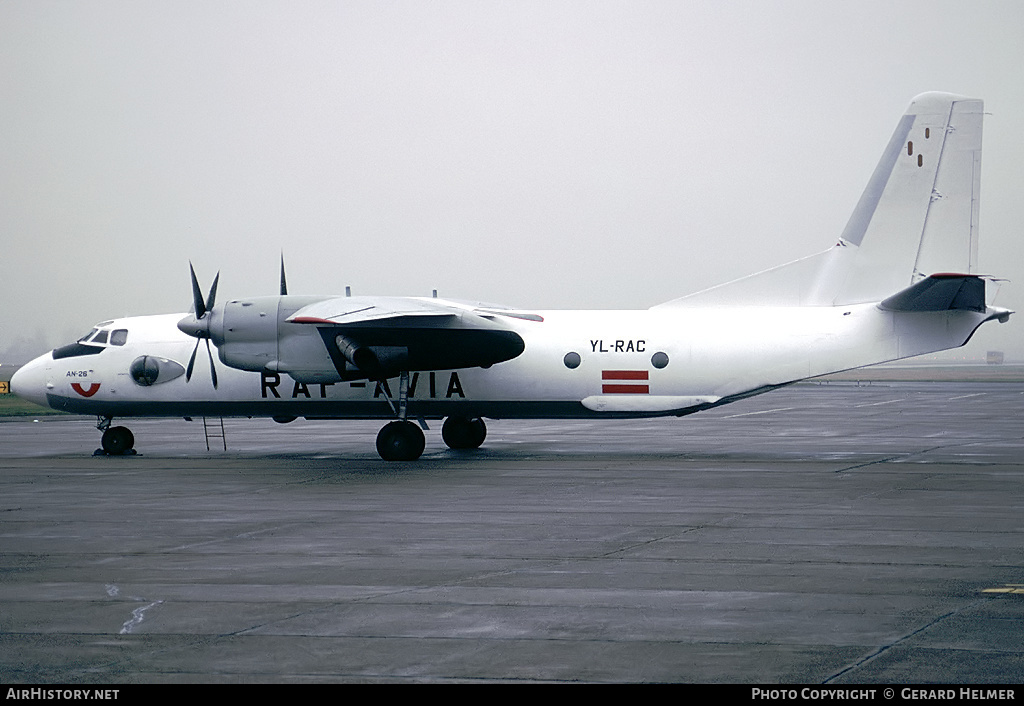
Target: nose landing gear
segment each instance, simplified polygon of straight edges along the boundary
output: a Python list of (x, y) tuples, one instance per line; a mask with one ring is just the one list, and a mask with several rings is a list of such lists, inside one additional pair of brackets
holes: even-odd
[(134, 435), (128, 428), (121, 426), (111, 426), (112, 417), (103, 417), (98, 420), (97, 428), (103, 432), (101, 439), (101, 448), (96, 450), (93, 455), (133, 455), (137, 453), (134, 449)]

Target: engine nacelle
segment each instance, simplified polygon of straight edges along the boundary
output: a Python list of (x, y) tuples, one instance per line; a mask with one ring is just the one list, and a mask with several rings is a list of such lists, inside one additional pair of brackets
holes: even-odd
[(284, 372), (298, 381), (307, 383), (338, 382), (341, 378), (325, 348), (322, 339), (315, 329), (305, 325), (288, 323), (286, 319), (299, 309), (321, 299), (316, 297), (286, 295), (261, 297), (230, 301), (211, 312), (213, 318), (210, 325), (211, 340), (217, 347), (219, 357), (226, 366), (246, 371), (259, 372), (266, 370)]
[[(485, 317), (463, 314), (411, 313), (340, 325), (329, 319), (294, 317), (298, 323), (288, 322), (296, 312), (311, 305), (331, 302), (321, 297), (282, 295), (230, 301), (207, 311), (201, 317), (189, 316), (179, 322), (178, 329), (197, 338), (208, 338), (216, 347), (221, 361), (231, 368), (255, 372), (268, 371), (286, 373), (300, 383), (326, 383), (362, 379), (385, 379), (407, 371), (444, 370), (490, 366), (516, 357), (525, 350), (524, 341), (518, 334), (495, 324)], [(354, 304), (365, 304), (367, 309), (374, 307), (372, 301)]]

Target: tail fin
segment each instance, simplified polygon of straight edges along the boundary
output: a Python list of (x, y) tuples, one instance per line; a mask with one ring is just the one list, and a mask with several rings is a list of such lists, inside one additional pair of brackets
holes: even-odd
[(934, 91), (915, 97), (899, 122), (838, 243), (826, 252), (670, 302), (666, 305), (741, 304), (833, 306), (879, 301), (936, 272), (974, 273), (976, 267), (983, 101)]
[(835, 286), (834, 305), (876, 301), (936, 272), (974, 273), (976, 268), (983, 102), (943, 93), (926, 93), (915, 98), (901, 119), (837, 246), (845, 250), (846, 265), (833, 274), (835, 281), (818, 283), (823, 292)]

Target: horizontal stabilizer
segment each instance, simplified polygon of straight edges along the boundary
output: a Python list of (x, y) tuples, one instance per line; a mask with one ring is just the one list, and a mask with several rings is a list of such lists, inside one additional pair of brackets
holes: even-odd
[(965, 310), (979, 312), (986, 311), (984, 279), (976, 275), (952, 274), (934, 274), (884, 300), (880, 304), (881, 309), (889, 311), (908, 311), (933, 312), (955, 310)]

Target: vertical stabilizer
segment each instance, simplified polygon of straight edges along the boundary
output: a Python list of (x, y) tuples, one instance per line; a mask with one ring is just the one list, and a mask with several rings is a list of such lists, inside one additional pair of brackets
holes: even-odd
[(982, 101), (943, 93), (926, 93), (915, 98), (899, 123), (841, 237), (831, 267), (822, 271), (818, 287), (819, 297), (837, 305), (876, 301), (903, 289), (926, 276), (939, 272), (973, 273), (976, 267), (978, 211), (983, 105)]
[(658, 306), (737, 305), (838, 306), (881, 301), (931, 275), (941, 273), (976, 274), (983, 101), (934, 91), (916, 96), (899, 122), (838, 242), (831, 249), (806, 258), (671, 301)]

